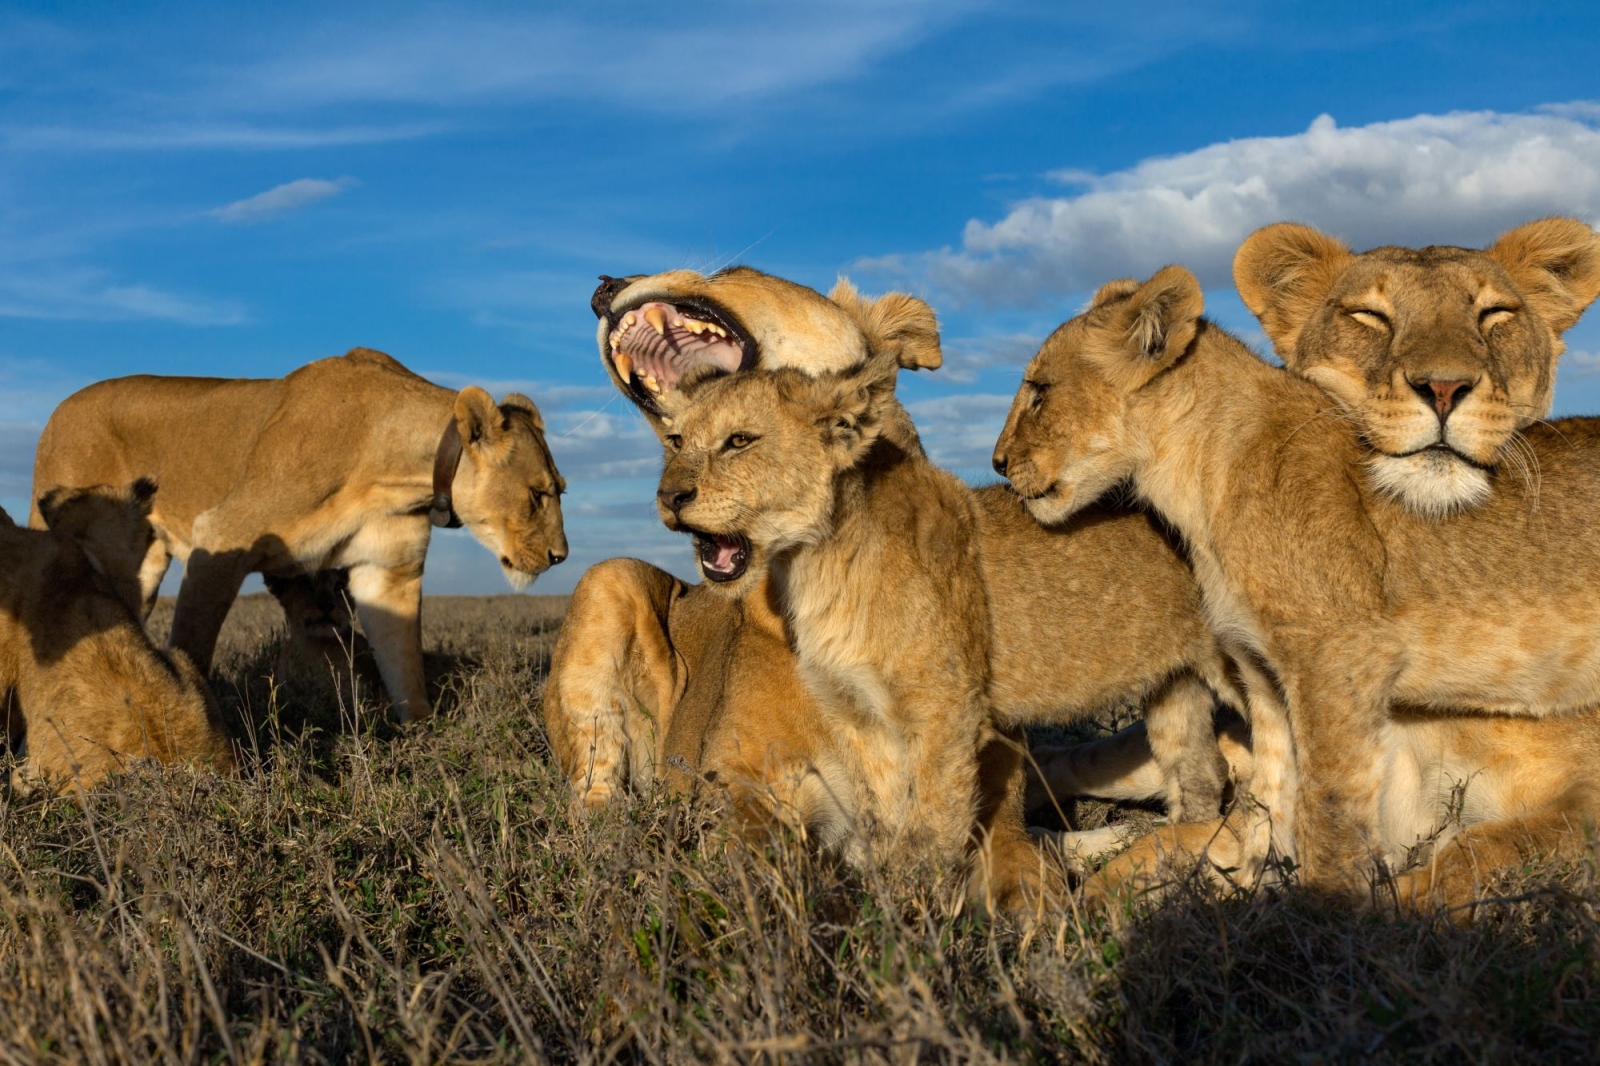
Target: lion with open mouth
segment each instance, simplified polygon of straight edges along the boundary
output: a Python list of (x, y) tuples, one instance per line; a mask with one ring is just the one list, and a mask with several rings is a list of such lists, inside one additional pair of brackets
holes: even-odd
[[(729, 790), (734, 809), (754, 828), (783, 821), (828, 845), (850, 835), (849, 787), (832, 738), (799, 675), (785, 619), (775, 608), (770, 578), (756, 560), (749, 530), (691, 530), (704, 585), (692, 586), (640, 560), (613, 559), (591, 568), (578, 583), (552, 662), (543, 705), (552, 746), (582, 805), (595, 808), (664, 780), (677, 788), (708, 779)], [(1108, 707), (1143, 703), (1175, 818), (1186, 821), (1216, 816), (1224, 774), (1211, 728), (1216, 692), (1233, 699), (1233, 687), (1200, 613), (1198, 590), (1183, 559), (1147, 514), (1097, 507), (1060, 529), (1042, 529), (1007, 488), (993, 485), (973, 493), (992, 626), (991, 688), (1001, 735), (979, 753), (980, 801), (975, 823), (990, 901), (1004, 907), (1039, 897), (1044, 866), (1022, 823), (1022, 726), (1070, 721)], [(881, 358), (908, 369), (935, 369), (942, 361), (935, 315), (926, 302), (896, 292), (869, 300), (843, 281), (829, 294), (739, 266), (707, 277), (690, 271), (603, 279), (592, 300), (602, 366), (663, 440), (672, 435), (695, 393), (688, 385), (709, 376), (787, 369), (813, 376), (850, 370)], [(883, 411), (882, 438), (921, 455), (915, 426), (897, 401)]]

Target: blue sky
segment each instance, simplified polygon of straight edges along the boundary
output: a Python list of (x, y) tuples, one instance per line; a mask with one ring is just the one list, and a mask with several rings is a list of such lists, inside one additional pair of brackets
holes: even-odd
[[(1026, 357), (1098, 282), (1181, 260), (1201, 273), (1215, 317), (1257, 339), (1227, 280), (1230, 252), (1252, 227), (1290, 216), (1356, 243), (1481, 243), (1516, 222), (1557, 211), (1600, 222), (1600, 18), (1590, 5), (1411, 4), (1286, 12), (1263, 4), (866, 2), (643, 4), (614, 2), (507, 6), (94, 4), (0, 6), (0, 506), (25, 512), (33, 440), (55, 402), (89, 381), (134, 372), (271, 376), (359, 344), (383, 349), (442, 384), (529, 392), (547, 413), (553, 451), (567, 478), (571, 561), (543, 576), (534, 591), (567, 591), (588, 563), (628, 553), (689, 573), (688, 547), (658, 526), (651, 503), (659, 447), (599, 371), (587, 301), (596, 276), (745, 262), (825, 289), (842, 272), (870, 291), (907, 287), (933, 300), (945, 328), (948, 368), (901, 386), (935, 456), (978, 479)], [(427, 575), (432, 592), (504, 591), (496, 561), (460, 533), (436, 537)], [(1559, 412), (1600, 411), (1600, 310), (1574, 330), (1557, 391)]]

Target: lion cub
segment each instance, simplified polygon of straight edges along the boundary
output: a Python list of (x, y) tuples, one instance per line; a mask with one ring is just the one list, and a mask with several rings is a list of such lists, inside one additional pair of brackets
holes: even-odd
[[(1256, 738), (1279, 697), (1286, 703), (1293, 747), (1272, 744), (1272, 761), (1291, 751), (1305, 794), (1297, 805), (1299, 857), (1306, 880), (1359, 884), (1384, 849), (1380, 807), (1394, 752), (1392, 707), (1540, 716), (1584, 710), (1600, 702), (1600, 419), (1570, 419), (1532, 426), (1523, 433), (1542, 477), (1522, 484), (1505, 479), (1479, 507), (1441, 522), (1419, 516), (1362, 477), (1364, 444), (1342, 419), (1326, 417), (1333, 402), (1316, 386), (1268, 363), (1202, 317), (1203, 295), (1192, 273), (1168, 266), (1146, 282), (1116, 281), (1103, 287), (1087, 312), (1058, 329), (1031, 363), (996, 450), (1018, 491), (1041, 521), (1061, 521), (1124, 479), (1184, 535), (1212, 626), (1245, 672)], [(1256, 744), (1256, 777), (1268, 755)]]
[(667, 443), (669, 458), (659, 484), (658, 505), (668, 527), (694, 534), (700, 570), (708, 581), (730, 591), (758, 581), (768, 572), (799, 659), (801, 676), (835, 737), (852, 794), (839, 798), (857, 822), (846, 849), (853, 859), (863, 858), (868, 840), (881, 841), (892, 851), (960, 857), (971, 840), (978, 812), (978, 749), (996, 731), (989, 687), (990, 620), (977, 552), (978, 517), (969, 490), (957, 479), (881, 435), (885, 413), (891, 409), (895, 366), (891, 363), (852, 374), (749, 373), (703, 382)]
[(234, 769), (233, 749), (209, 694), (191, 663), (181, 652), (165, 656), (151, 645), (140, 623), (138, 569), (154, 537), (148, 518), (155, 486), (148, 480), (123, 488), (94, 487), (50, 492), (36, 503), (49, 530), (22, 529), (0, 510), (0, 696), (4, 701), (8, 737), (13, 751), (25, 744), (26, 762), (13, 778), (14, 788), (41, 785), (52, 791), (86, 788), (138, 759), (204, 764), (222, 773)]

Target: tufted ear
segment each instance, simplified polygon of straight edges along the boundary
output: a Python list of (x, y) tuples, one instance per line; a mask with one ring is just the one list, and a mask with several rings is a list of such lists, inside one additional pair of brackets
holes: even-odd
[(1307, 321), (1319, 309), (1339, 277), (1354, 259), (1346, 244), (1309, 226), (1287, 222), (1269, 225), (1252, 233), (1236, 251), (1232, 271), (1240, 298), (1261, 323), (1279, 356), (1293, 367), (1298, 336)]
[(509, 393), (500, 402), (500, 406), (503, 410), (508, 409), (519, 410), (527, 412), (531, 418), (534, 428), (542, 434), (546, 429), (540, 412), (532, 400), (528, 397), (519, 393)]
[(936, 313), (925, 301), (904, 293), (889, 293), (875, 299), (862, 296), (848, 280), (841, 277), (828, 297), (854, 319), (867, 337), (871, 353), (891, 356), (899, 367), (910, 369), (936, 369), (943, 364)]
[(1183, 266), (1171, 265), (1163, 268), (1126, 297), (1124, 304), (1116, 309), (1127, 340), (1127, 351), (1156, 365), (1165, 365), (1183, 353), (1195, 335), (1204, 306), (1203, 294), (1195, 276)]
[(886, 410), (892, 403), (898, 366), (886, 360), (873, 360), (860, 369), (811, 377), (794, 370), (779, 371), (779, 394), (788, 402), (797, 404), (808, 410), (826, 446), (841, 470), (860, 462), (883, 433)]
[(1552, 217), (1531, 222), (1502, 234), (1485, 253), (1506, 271), (1521, 291), (1530, 307), (1540, 314), (1558, 335), (1571, 328), (1600, 293), (1600, 234), (1583, 222), (1572, 218)]

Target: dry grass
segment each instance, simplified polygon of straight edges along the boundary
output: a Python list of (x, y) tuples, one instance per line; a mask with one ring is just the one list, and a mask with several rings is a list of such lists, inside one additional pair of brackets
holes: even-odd
[(1220, 899), (1202, 889), (1118, 923), (1069, 915), (1028, 928), (960, 912), (953, 878), (909, 882), (842, 871), (786, 840), (755, 851), (727, 845), (709, 806), (646, 802), (590, 823), (572, 819), (537, 717), (538, 691), (561, 601), (513, 598), (429, 602), (428, 647), (472, 661), (433, 663), (454, 700), (448, 714), (403, 734), (374, 724), (372, 709), (322, 686), (271, 681), (278, 642), (274, 604), (248, 598), (231, 618), (215, 682), (247, 748), (241, 779), (157, 770), (121, 780), (82, 805), (58, 801), (0, 806), (0, 1059), (21, 1062), (696, 1060), (903, 1061), (914, 1059), (1100, 1061), (1382, 1060), (1515, 1061), (1593, 1058), (1600, 1025), (1600, 950), (1593, 869), (1524, 871), (1474, 930), (1324, 908), (1305, 895)]

